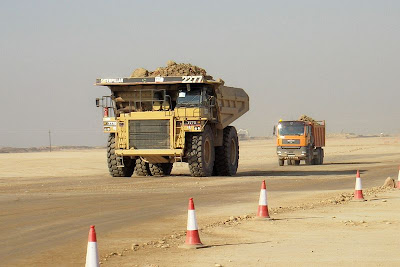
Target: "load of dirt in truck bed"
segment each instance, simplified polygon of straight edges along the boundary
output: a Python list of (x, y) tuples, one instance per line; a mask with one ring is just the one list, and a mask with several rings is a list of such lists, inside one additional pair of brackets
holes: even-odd
[(207, 75), (206, 71), (202, 68), (186, 63), (177, 63), (171, 60), (169, 60), (166, 67), (160, 67), (153, 71), (149, 71), (143, 68), (139, 68), (133, 71), (130, 77), (134, 78), (137, 77), (146, 77), (167, 76), (196, 76), (198, 75), (205, 76)]
[(311, 117), (310, 117), (306, 115), (301, 115), (299, 119), (301, 121), (310, 122), (315, 124), (319, 124), (318, 122)]

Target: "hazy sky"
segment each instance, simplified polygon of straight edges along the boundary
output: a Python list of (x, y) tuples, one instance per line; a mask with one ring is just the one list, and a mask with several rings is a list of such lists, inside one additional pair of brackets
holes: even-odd
[(232, 1), (39, 1), (11, 1), (1, 0), (0, 5), (0, 23), (1, 119), (0, 146), (39, 146), (48, 144), (47, 130), (52, 129), (54, 145), (104, 145), (106, 140), (102, 131), (101, 110), (95, 107), (95, 98), (109, 93), (107, 88), (93, 86), (96, 77), (127, 77), (137, 67), (153, 69), (169, 60), (191, 63), (204, 68), (215, 78), (223, 78), (227, 85), (245, 88), (250, 97), (250, 111), (234, 124), (239, 128), (247, 128), (252, 136), (271, 135), (273, 125), (280, 119), (296, 119), (301, 113), (326, 121), (328, 132), (380, 133), (400, 133), (400, 94), (399, 89), (400, 67), (400, 1), (353, 1), (349, 0), (321, 1)]

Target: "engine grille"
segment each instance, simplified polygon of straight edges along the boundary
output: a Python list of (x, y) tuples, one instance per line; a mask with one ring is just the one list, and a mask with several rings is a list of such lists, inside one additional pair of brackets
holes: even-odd
[(139, 149), (170, 149), (169, 129), (170, 129), (169, 120), (129, 120), (129, 144), (130, 148)]
[(300, 139), (282, 139), (282, 144), (300, 144)]

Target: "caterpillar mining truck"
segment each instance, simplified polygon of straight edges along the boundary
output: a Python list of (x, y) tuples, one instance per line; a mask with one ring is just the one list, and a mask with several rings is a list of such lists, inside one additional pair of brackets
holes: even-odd
[(283, 166), (286, 159), (288, 165), (299, 165), (301, 160), (304, 160), (306, 165), (318, 165), (323, 164), (324, 154), (323, 148), (325, 145), (325, 121), (316, 121), (306, 116), (305, 120), (301, 118), (296, 121), (279, 121), (277, 127), (274, 127), (274, 133), (277, 137), (277, 153), (279, 166)]
[(229, 125), (249, 110), (249, 97), (243, 89), (224, 86), (223, 80), (213, 80), (211, 76), (168, 76), (160, 77), (96, 79), (96, 85), (109, 87), (111, 95), (96, 99), (96, 105), (103, 108), (103, 131), (109, 134), (107, 148), (107, 158), (109, 171), (112, 177), (130, 177), (134, 172), (139, 176), (165, 176), (170, 175), (174, 162), (187, 162), (192, 176), (210, 176), (214, 175), (227, 176), (235, 175), (238, 167), (239, 153), (239, 146), (236, 128)]

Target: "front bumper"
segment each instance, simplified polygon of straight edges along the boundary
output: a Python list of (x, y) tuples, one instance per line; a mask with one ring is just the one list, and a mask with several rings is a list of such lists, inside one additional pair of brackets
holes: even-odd
[(115, 154), (119, 156), (140, 156), (144, 157), (149, 156), (179, 156), (183, 155), (183, 149), (115, 149)]
[(125, 150), (119, 149), (121, 150), (115, 150), (115, 154), (120, 157), (140, 157), (144, 159), (146, 161), (150, 163), (173, 163), (176, 159), (177, 158), (182, 158), (183, 153), (183, 149), (128, 149), (130, 150), (123, 149)]
[(307, 158), (307, 147), (286, 147), (278, 146), (277, 149), (277, 154), (279, 158), (280, 159), (284, 159), (303, 160)]

